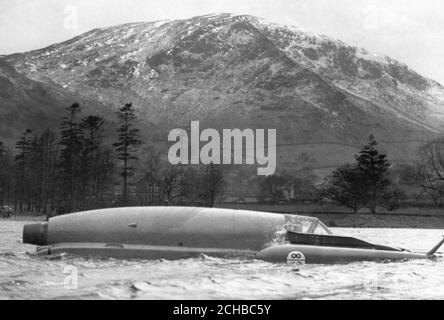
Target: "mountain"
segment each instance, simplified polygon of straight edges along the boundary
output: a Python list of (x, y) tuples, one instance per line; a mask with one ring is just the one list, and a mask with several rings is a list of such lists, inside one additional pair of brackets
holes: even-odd
[(18, 72), (8, 63), (4, 59), (0, 59), (0, 139), (12, 147), (18, 136), (28, 129), (36, 130), (41, 132), (46, 129), (57, 129), (64, 114), (65, 108), (71, 105), (75, 102), (78, 102), (85, 106), (85, 111), (94, 114), (103, 114), (108, 108), (101, 104), (91, 99), (73, 94), (54, 84), (33, 80)]
[(321, 172), (353, 159), (353, 155), (371, 133), (376, 136), (393, 161), (413, 161), (416, 157), (416, 150), (421, 142), (442, 132), (444, 128), (444, 89), (439, 83), (421, 76), (403, 64), (388, 57), (380, 57), (328, 37), (313, 35), (291, 27), (268, 23), (256, 17), (218, 14), (182, 20), (133, 23), (100, 29), (96, 29), (67, 41), (38, 50), (3, 57), (19, 72), (52, 88), (64, 88), (64, 93), (99, 102), (112, 110), (128, 101), (133, 102), (142, 121), (156, 126), (161, 132), (157, 137), (166, 144), (168, 131), (177, 127), (188, 127), (191, 120), (200, 120), (202, 127), (225, 128), (276, 128), (278, 133), (278, 168), (294, 168), (300, 165), (303, 157)]

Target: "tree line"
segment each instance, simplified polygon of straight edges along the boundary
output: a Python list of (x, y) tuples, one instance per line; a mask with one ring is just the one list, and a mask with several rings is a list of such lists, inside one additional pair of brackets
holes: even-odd
[(336, 169), (320, 181), (316, 181), (315, 175), (305, 173), (302, 178), (299, 174), (295, 176), (284, 172), (260, 179), (259, 184), (262, 197), (273, 203), (277, 203), (284, 198), (283, 193), (290, 184), (295, 193), (304, 194), (303, 199), (308, 199), (312, 202), (318, 203), (333, 202), (349, 208), (355, 213), (364, 208), (368, 209), (372, 213), (376, 213), (378, 207), (394, 210), (403, 205), (408, 206), (418, 206), (441, 207), (444, 203), (444, 136), (425, 142), (418, 150), (418, 159), (416, 163), (393, 165), (384, 153), (378, 149), (378, 144), (374, 136), (370, 136), (367, 143), (355, 157), (355, 162), (346, 164)]
[[(212, 207), (227, 185), (226, 175), (229, 170), (223, 166), (174, 166), (162, 161), (159, 151), (143, 142), (137, 124), (135, 109), (131, 103), (126, 104), (116, 111), (117, 126), (113, 135), (109, 133), (110, 127), (104, 118), (94, 115), (84, 115), (79, 104), (75, 103), (66, 109), (57, 132), (48, 129), (38, 133), (26, 128), (18, 138), (13, 151), (0, 141), (0, 206), (7, 205), (18, 211), (36, 212), (52, 215), (106, 207), (140, 205), (195, 205)], [(291, 199), (301, 199), (314, 203), (333, 202), (350, 208), (354, 213), (365, 207), (374, 214), (379, 206), (392, 210), (407, 202), (412, 206), (424, 203), (442, 207), (444, 203), (444, 138), (440, 137), (424, 144), (418, 151), (418, 162), (414, 164), (393, 165), (384, 153), (380, 152), (375, 138), (370, 136), (368, 142), (355, 157), (355, 162), (343, 165), (320, 181), (310, 166), (314, 161), (305, 155), (299, 159), (304, 165), (293, 174), (282, 172), (271, 176), (251, 178), (241, 172), (236, 176), (237, 182), (247, 182), (249, 191), (254, 190), (260, 202), (277, 203)], [(293, 194), (283, 197), (289, 186)]]
[(131, 103), (126, 104), (116, 112), (117, 125), (114, 143), (105, 133), (105, 119), (95, 115), (83, 115), (81, 107), (77, 102), (67, 108), (57, 133), (48, 129), (41, 133), (26, 129), (17, 139), (14, 151), (9, 149), (0, 140), (0, 205), (13, 206), (16, 211), (38, 212), (49, 215), (54, 215), (98, 208), (144, 204), (135, 195), (130, 185), (135, 183), (134, 179), (138, 170), (138, 178), (144, 177), (148, 184), (158, 186), (160, 195), (158, 202), (162, 204), (172, 202), (178, 198), (189, 199), (207, 206), (212, 206), (218, 193), (222, 190), (224, 183), (221, 168), (212, 165), (198, 168), (177, 168), (160, 163), (159, 157), (153, 156), (155, 151), (151, 152), (151, 158), (146, 161), (150, 163), (144, 167), (139, 165), (140, 148), (143, 143), (137, 124), (135, 109)]

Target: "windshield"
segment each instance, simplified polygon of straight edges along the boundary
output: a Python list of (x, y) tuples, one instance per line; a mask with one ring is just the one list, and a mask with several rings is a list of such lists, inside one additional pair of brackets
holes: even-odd
[(293, 215), (287, 215), (286, 218), (287, 222), (285, 227), (287, 231), (298, 233), (318, 234), (331, 235), (333, 234), (322, 222), (315, 218)]

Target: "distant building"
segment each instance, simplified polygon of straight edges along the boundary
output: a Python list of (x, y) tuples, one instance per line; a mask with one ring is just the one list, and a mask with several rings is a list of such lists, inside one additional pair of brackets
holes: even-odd
[(156, 205), (161, 204), (162, 200), (162, 195), (161, 190), (160, 183), (148, 177), (144, 177), (136, 182), (134, 186), (134, 191), (133, 196), (139, 204), (145, 206)]

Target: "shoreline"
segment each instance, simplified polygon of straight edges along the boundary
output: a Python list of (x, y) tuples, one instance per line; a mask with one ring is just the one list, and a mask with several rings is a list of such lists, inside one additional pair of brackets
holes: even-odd
[[(414, 213), (412, 209), (410, 213), (402, 212), (403, 211), (386, 213), (383, 212), (374, 214), (363, 212), (357, 214), (341, 211), (340, 208), (323, 208), (324, 210), (314, 210), (320, 208), (308, 208), (306, 205), (303, 209), (300, 205), (256, 205), (235, 204), (231, 205), (218, 205), (217, 208), (240, 210), (247, 210), (269, 212), (280, 214), (296, 214), (318, 218), (329, 227), (344, 228), (391, 228), (400, 229), (404, 228), (417, 229), (444, 229), (444, 210), (434, 209), (430, 210), (426, 209), (421, 209), (422, 214)], [(0, 219), (0, 223), (4, 221), (27, 221), (31, 222), (46, 221), (46, 216), (40, 216), (29, 214), (15, 215), (8, 219)], [(334, 209), (329, 212), (328, 209)]]
[(20, 215), (16, 216), (12, 216), (11, 218), (5, 219), (7, 218), (2, 218), (0, 219), (0, 223), (5, 221), (18, 222), (22, 221), (29, 222), (42, 222), (46, 221), (46, 216), (24, 215)]
[(383, 228), (392, 229), (444, 229), (444, 216), (439, 216), (425, 215), (425, 216), (406, 214), (407, 215), (395, 214), (349, 214), (327, 213), (305, 213), (305, 215), (317, 218), (323, 222), (329, 227), (344, 228), (378, 228), (385, 229)]

